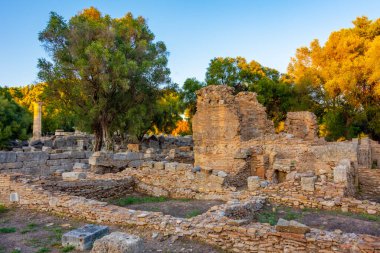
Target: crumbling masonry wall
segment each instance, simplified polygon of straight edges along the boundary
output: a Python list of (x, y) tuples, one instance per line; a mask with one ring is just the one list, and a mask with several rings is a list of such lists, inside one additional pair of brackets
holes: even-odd
[(209, 86), (197, 91), (197, 112), (193, 119), (193, 132), (195, 165), (207, 167), (232, 173), (238, 173), (245, 167), (246, 162), (241, 159), (241, 153), (239, 149), (242, 142), (250, 139), (259, 137), (265, 134), (274, 133), (273, 123), (266, 118), (265, 108), (257, 102), (256, 94), (247, 92), (242, 92), (235, 96), (233, 94), (233, 88), (226, 86)]

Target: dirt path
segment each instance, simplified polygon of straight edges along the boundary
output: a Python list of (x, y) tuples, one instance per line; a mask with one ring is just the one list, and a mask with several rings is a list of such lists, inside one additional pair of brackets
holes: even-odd
[[(0, 253), (35, 253), (62, 252), (64, 251), (61, 245), (61, 238), (63, 233), (86, 224), (85, 221), (70, 219), (53, 215), (48, 213), (29, 210), (12, 209), (4, 213), (0, 213), (0, 243)], [(127, 228), (112, 226), (110, 228), (111, 231), (123, 231), (140, 236), (144, 241), (144, 252), (192, 252), (201, 253), (206, 252), (215, 253), (223, 251), (197, 241), (190, 240), (174, 237), (166, 237), (160, 234), (155, 234), (150, 231), (141, 231), (134, 228)], [(9, 233), (4, 233), (6, 231)]]

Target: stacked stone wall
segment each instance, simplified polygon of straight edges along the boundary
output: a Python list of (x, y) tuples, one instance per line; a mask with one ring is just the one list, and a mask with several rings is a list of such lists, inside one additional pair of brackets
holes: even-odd
[(371, 169), (359, 168), (358, 173), (359, 171), (359, 190), (360, 188), (359, 194), (362, 198), (371, 200), (376, 201), (380, 203), (380, 169)]
[(289, 112), (287, 113), (287, 117), (285, 123), (285, 132), (289, 133), (293, 135), (298, 138), (306, 140), (313, 141), (316, 137), (317, 139), (318, 127), (316, 115), (311, 112), (305, 111), (301, 111), (299, 112)]
[(75, 163), (83, 163), (88, 164), (88, 159), (93, 152), (87, 151), (76, 151), (72, 150), (74, 151), (69, 151), (60, 153), (56, 153), (56, 151), (52, 151), (53, 153), (42, 151), (27, 152), (17, 151), (0, 151), (0, 173), (11, 173), (13, 172), (27, 174), (38, 176), (46, 176), (51, 175), (58, 171), (71, 171)]
[(67, 216), (85, 219), (92, 222), (104, 223), (129, 226), (134, 226), (152, 231), (159, 231), (167, 235), (183, 236), (198, 239), (226, 250), (237, 252), (351, 252), (375, 252), (379, 245), (380, 238), (372, 236), (330, 232), (314, 229), (305, 234), (299, 234), (276, 231), (275, 227), (265, 224), (256, 223), (242, 224), (225, 216), (224, 211), (217, 207), (211, 209), (206, 213), (191, 219), (177, 218), (157, 212), (138, 211), (112, 205), (106, 203), (75, 196), (59, 193), (53, 193), (45, 191), (39, 186), (29, 184), (24, 180), (8, 175), (0, 175), (0, 201), (4, 202), (9, 204), (9, 194), (17, 193), (18, 198), (14, 203), (22, 207), (54, 212)]

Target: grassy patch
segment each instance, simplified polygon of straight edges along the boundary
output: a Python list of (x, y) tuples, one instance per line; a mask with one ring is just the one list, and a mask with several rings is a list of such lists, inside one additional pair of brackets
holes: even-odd
[(28, 224), (26, 228), (20, 231), (22, 232), (19, 233), (23, 234), (30, 233), (28, 232), (33, 232), (37, 230), (38, 225), (34, 223), (29, 223), (31, 224)]
[(75, 248), (74, 246), (70, 245), (66, 246), (61, 249), (61, 252), (65, 253), (73, 251)]
[(0, 233), (12, 233), (16, 232), (16, 228), (12, 227), (3, 227), (1, 228), (0, 229)]
[(8, 211), (8, 209), (4, 206), (6, 205), (0, 204), (0, 213), (4, 213)]
[(13, 249), (13, 250), (9, 252), (11, 253), (21, 253), (21, 250), (17, 249)]
[(39, 249), (35, 252), (38, 253), (47, 253), (51, 251), (51, 249), (44, 247), (43, 247)]
[(190, 218), (200, 215), (202, 212), (199, 210), (192, 210), (190, 211), (186, 214), (186, 218)]
[(274, 225), (277, 223), (278, 219), (278, 214), (277, 212), (267, 211), (263, 211), (258, 214), (257, 218), (260, 223), (268, 223), (273, 226)]
[(380, 222), (380, 216), (376, 215), (373, 215), (365, 213), (353, 213), (349, 212), (331, 211), (327, 211), (327, 213), (334, 215), (339, 215), (346, 216), (363, 220), (370, 221)]
[(5, 253), (6, 252), (6, 248), (5, 247), (0, 245), (0, 253)]
[(149, 203), (153, 203), (164, 202), (169, 200), (169, 198), (161, 196), (162, 197), (146, 196), (148, 197), (128, 196), (130, 197), (121, 198), (112, 200), (111, 203), (120, 206), (125, 206), (135, 204)]

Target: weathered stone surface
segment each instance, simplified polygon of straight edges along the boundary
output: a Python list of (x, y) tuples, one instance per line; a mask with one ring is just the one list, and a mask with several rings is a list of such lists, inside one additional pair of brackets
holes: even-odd
[(63, 173), (62, 174), (62, 179), (65, 181), (72, 181), (84, 179), (87, 177), (87, 174), (83, 172), (65, 172)]
[(114, 232), (105, 236), (100, 239), (96, 240), (93, 246), (91, 253), (143, 253), (143, 242), (141, 238), (137, 236), (125, 233), (119, 232)]
[(128, 151), (133, 152), (140, 152), (141, 150), (141, 145), (139, 144), (135, 144), (131, 143), (127, 145), (127, 147)]
[(287, 117), (285, 123), (285, 131), (290, 134), (291, 134), (296, 137), (307, 140), (311, 140), (311, 141), (317, 138), (318, 127), (316, 115), (311, 112), (305, 111), (301, 111), (303, 112), (289, 112), (287, 113)]
[(224, 171), (228, 173), (239, 173), (244, 167), (247, 154), (241, 152), (240, 148), (241, 142), (262, 136), (267, 133), (274, 133), (273, 123), (266, 116), (265, 109), (257, 100), (255, 93), (247, 92), (242, 92), (235, 96), (233, 94), (233, 88), (222, 85), (211, 85), (197, 91), (197, 112), (193, 119), (193, 131), (195, 164), (204, 167), (211, 167), (212, 169)]
[(69, 246), (69, 245), (73, 246), (78, 250), (90, 250), (93, 245), (94, 241), (99, 238), (100, 238), (109, 233), (109, 229), (107, 226), (103, 226), (90, 224), (77, 229), (70, 231), (66, 233), (62, 236), (62, 246)]
[(315, 189), (315, 185), (316, 177), (301, 177), (301, 186), (302, 190), (310, 191), (314, 191)]
[(276, 228), (277, 231), (282, 232), (300, 234), (304, 234), (310, 232), (310, 228), (303, 224), (295, 221), (293, 220), (290, 221), (280, 218), (277, 223)]
[(80, 163), (75, 163), (73, 167), (73, 170), (77, 172), (84, 172), (88, 170), (89, 169), (89, 165), (88, 164)]
[(260, 178), (257, 176), (251, 176), (247, 178), (248, 188), (249, 190), (254, 191), (258, 189), (259, 187), (260, 189)]

